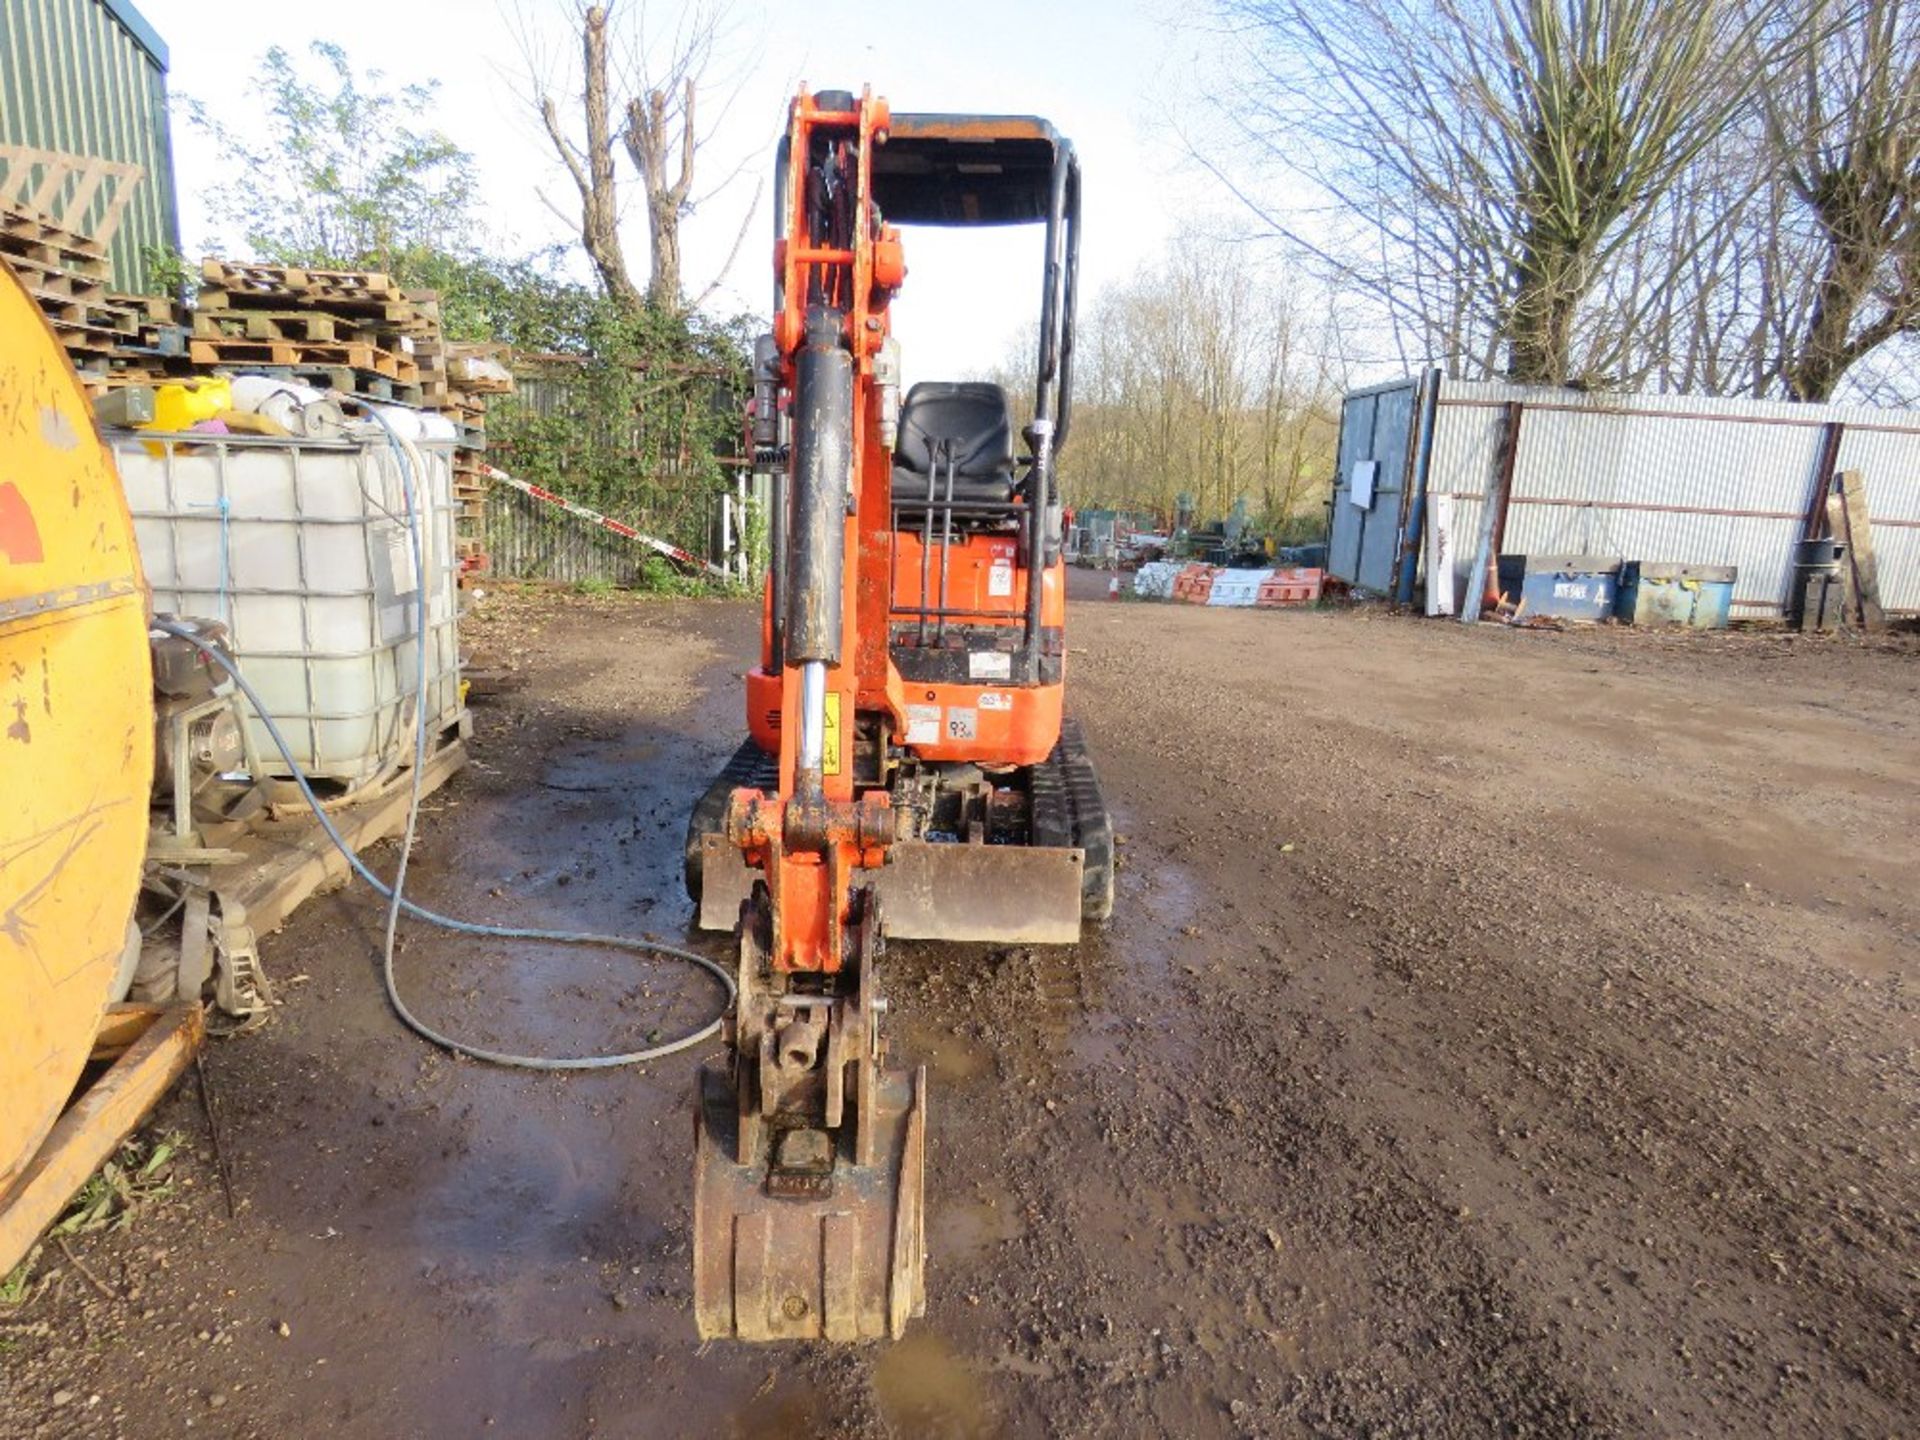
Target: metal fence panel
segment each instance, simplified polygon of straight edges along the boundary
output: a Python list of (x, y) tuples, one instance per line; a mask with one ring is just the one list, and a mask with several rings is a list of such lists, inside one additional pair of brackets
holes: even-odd
[(1920, 434), (1852, 425), (1844, 432), (1838, 453), (1837, 470), (1858, 470), (1864, 477), (1883, 606), (1891, 611), (1920, 609)]
[[(1350, 584), (1381, 594), (1391, 592), (1401, 529), (1405, 480), (1409, 470), (1417, 385), (1408, 381), (1352, 393), (1343, 404), (1329, 542), (1329, 572)], [(1353, 487), (1357, 465), (1373, 461), (1377, 469), (1366, 504), (1355, 504)]]
[(496, 484), (488, 493), (486, 516), (489, 574), (496, 579), (608, 584), (628, 588), (639, 582), (647, 555), (652, 553), (630, 541), (506, 487)]

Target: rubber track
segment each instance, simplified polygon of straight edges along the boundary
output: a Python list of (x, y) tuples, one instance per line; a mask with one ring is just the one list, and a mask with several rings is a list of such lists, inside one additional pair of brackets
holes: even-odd
[(700, 900), (702, 838), (707, 834), (724, 832), (731, 794), (736, 788), (749, 787), (772, 793), (778, 785), (778, 759), (761, 750), (750, 737), (729, 760), (694, 807), (689, 818), (685, 849), (685, 882), (688, 894), (697, 906)]
[(1114, 852), (1111, 819), (1077, 718), (1063, 718), (1061, 740), (1055, 752), (1063, 762), (1064, 780), (1072, 813), (1072, 843), (1084, 850), (1083, 893), (1083, 920), (1104, 923), (1112, 913), (1114, 894)]

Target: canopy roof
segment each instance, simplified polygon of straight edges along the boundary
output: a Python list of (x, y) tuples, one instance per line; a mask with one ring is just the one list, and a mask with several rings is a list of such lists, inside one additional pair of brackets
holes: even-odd
[(886, 142), (873, 148), (874, 195), (885, 218), (893, 223), (962, 226), (1043, 222), (1048, 218), (1055, 157), (1068, 145), (1049, 122), (1038, 117), (949, 114), (894, 114)]

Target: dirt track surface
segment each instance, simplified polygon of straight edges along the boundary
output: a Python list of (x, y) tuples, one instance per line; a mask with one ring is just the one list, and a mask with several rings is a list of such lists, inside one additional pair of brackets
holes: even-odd
[[(241, 1210), (226, 1220), (191, 1080), (155, 1118), (199, 1147), (179, 1196), (107, 1234), (43, 1253), (36, 1298), (0, 1316), (0, 1432), (40, 1436), (1040, 1436), (1548, 1435), (1897, 1436), (1920, 1414), (1915, 956), (1920, 950), (1920, 657), (1912, 647), (1751, 636), (1534, 634), (1350, 613), (1236, 613), (1095, 601), (1074, 607), (1070, 683), (1124, 839), (1115, 923), (1074, 952), (896, 945), (886, 972), (900, 1050), (932, 1066), (930, 1313), (904, 1345), (843, 1350), (696, 1345), (687, 1296), (691, 1058), (606, 1075), (530, 1076), (447, 1059), (399, 1030), (377, 989), (378, 913), (360, 889), (312, 902), (263, 954), (287, 1001), (265, 1031), (215, 1045), (207, 1058)], [(736, 675), (754, 634), (745, 605), (501, 598), (472, 630), (487, 658), (515, 663), (517, 688), (476, 704), (476, 765), (430, 802), (414, 869), (417, 898), (476, 919), (687, 935), (678, 850), (686, 807), (741, 733)], [(399, 963), (423, 1014), (478, 1039), (579, 1053), (673, 1031), (711, 1002), (711, 984), (629, 958), (462, 940), (411, 927)]]

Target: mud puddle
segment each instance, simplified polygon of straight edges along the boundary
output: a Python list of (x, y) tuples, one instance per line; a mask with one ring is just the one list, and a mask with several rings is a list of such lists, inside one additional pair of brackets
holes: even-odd
[(896, 1435), (934, 1440), (987, 1440), (998, 1433), (980, 1382), (947, 1343), (936, 1334), (921, 1329), (888, 1347), (873, 1366), (873, 1387), (880, 1413)]

